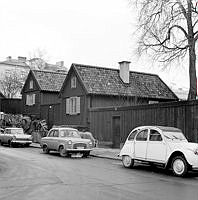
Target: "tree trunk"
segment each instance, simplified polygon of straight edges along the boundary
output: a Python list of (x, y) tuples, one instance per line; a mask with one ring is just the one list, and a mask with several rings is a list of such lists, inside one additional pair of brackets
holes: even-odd
[(189, 51), (189, 71), (190, 87), (188, 96), (188, 100), (192, 100), (196, 99), (197, 93), (197, 86), (196, 69), (196, 61), (195, 46), (193, 41), (193, 44), (190, 46)]
[(189, 53), (189, 71), (190, 87), (188, 96), (188, 100), (192, 100), (196, 99), (197, 93), (197, 86), (196, 69), (196, 62), (195, 45), (196, 40), (195, 42), (193, 27), (192, 22), (192, 2), (189, 0), (187, 2), (188, 6), (187, 17), (188, 37)]

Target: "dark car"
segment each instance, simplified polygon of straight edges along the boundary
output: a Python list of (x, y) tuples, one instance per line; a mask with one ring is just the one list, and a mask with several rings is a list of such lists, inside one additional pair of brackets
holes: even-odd
[(87, 131), (85, 132), (79, 131), (79, 133), (81, 137), (81, 138), (86, 139), (90, 139), (92, 142), (93, 147), (97, 147), (98, 143), (98, 141), (93, 137), (92, 133)]

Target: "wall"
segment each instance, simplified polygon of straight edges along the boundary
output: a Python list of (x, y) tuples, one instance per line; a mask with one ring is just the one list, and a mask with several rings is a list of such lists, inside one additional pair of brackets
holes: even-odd
[(59, 93), (60, 92), (41, 92), (40, 95), (41, 99), (40, 104), (42, 105), (46, 105), (60, 103), (61, 99), (58, 97)]
[[(71, 88), (71, 80), (70, 78), (76, 75), (74, 72), (75, 71), (71, 71), (65, 84), (63, 85), (65, 86), (64, 89), (61, 94), (61, 110), (60, 108), (61, 116), (61, 124), (69, 125), (67, 124), (74, 125), (78, 125), (87, 126), (88, 120), (88, 115), (87, 98), (83, 87), (77, 77), (76, 88)], [(66, 98), (73, 97), (74, 97), (76, 96), (80, 97), (80, 114), (74, 115), (70, 115), (66, 114)]]
[(0, 99), (1, 107), (1, 112), (2, 112), (10, 114), (22, 114), (23, 112), (23, 108), (22, 99), (11, 99), (3, 98), (5, 99)]
[(95, 136), (98, 140), (105, 141), (112, 141), (112, 135), (113, 137), (112, 128), (112, 116), (120, 116), (121, 121), (120, 124), (121, 128), (121, 132), (120, 143), (124, 142), (130, 131), (134, 128), (138, 126), (147, 125), (154, 125), (171, 126), (179, 128), (183, 131), (189, 141), (198, 142), (198, 101), (182, 101), (180, 102), (176, 102), (164, 103), (148, 105), (142, 105), (126, 107), (117, 107), (106, 108), (90, 109), (90, 130)]
[[(35, 91), (31, 92), (25, 93), (22, 94), (23, 110), (23, 114), (26, 115), (34, 115), (39, 118), (40, 118), (40, 91)], [(27, 94), (31, 94), (32, 93), (36, 94), (35, 99), (35, 104), (30, 106), (27, 106), (26, 103), (26, 96)]]

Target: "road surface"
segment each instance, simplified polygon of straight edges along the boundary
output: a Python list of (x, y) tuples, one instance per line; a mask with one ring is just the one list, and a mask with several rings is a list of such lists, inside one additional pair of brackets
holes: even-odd
[(164, 200), (198, 200), (198, 173), (191, 173), (187, 178), (181, 178), (175, 177), (161, 169), (155, 168), (154, 169), (148, 166), (137, 165), (134, 169), (125, 169), (122, 165), (120, 161), (91, 157), (87, 158), (62, 158), (56, 152), (48, 155), (42, 153), (41, 149), (33, 148), (12, 148), (0, 146), (0, 199), (7, 200), (64, 200), (92, 200), (153, 200), (157, 199)]

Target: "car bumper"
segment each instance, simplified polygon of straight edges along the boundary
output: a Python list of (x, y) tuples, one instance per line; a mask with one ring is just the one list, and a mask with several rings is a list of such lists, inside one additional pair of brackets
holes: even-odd
[(71, 153), (79, 153), (88, 152), (92, 151), (92, 149), (66, 149), (66, 152)]
[(13, 144), (31, 144), (33, 142), (31, 141), (27, 141), (19, 140), (15, 140), (17, 141), (12, 141)]

